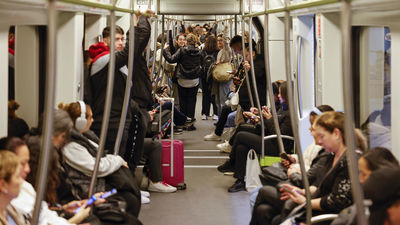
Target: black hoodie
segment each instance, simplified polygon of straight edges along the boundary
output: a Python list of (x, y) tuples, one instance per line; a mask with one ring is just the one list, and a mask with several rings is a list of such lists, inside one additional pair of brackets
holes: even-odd
[(178, 49), (172, 56), (168, 51), (163, 51), (163, 55), (169, 63), (178, 63), (176, 74), (176, 78), (187, 79), (195, 79), (200, 77), (202, 70), (203, 58), (201, 52), (201, 50), (197, 48), (193, 45), (189, 45), (189, 46)]

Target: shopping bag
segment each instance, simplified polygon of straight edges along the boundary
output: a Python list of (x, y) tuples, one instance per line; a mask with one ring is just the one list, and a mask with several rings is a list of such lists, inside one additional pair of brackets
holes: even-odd
[(258, 187), (262, 186), (262, 184), (259, 175), (261, 174), (261, 170), (256, 152), (252, 149), (248, 152), (246, 166), (246, 176), (245, 178), (246, 188), (249, 193)]

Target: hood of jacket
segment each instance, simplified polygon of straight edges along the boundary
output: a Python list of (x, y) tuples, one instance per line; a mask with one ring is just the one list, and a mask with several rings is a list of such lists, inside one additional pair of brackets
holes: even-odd
[(186, 47), (185, 46), (184, 50), (187, 55), (192, 56), (197, 56), (201, 55), (201, 50), (197, 48), (193, 45), (190, 45)]
[(99, 42), (99, 43), (91, 45), (89, 49), (89, 57), (93, 59), (94, 59), (100, 55), (101, 54), (105, 52), (109, 53), (109, 47), (104, 44), (106, 43), (102, 42)]

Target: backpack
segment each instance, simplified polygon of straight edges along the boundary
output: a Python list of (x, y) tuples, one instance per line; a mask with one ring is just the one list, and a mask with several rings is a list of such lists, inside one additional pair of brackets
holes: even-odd
[(207, 54), (207, 53), (206, 51), (206, 55), (203, 62), (203, 68), (205, 73), (207, 73), (212, 64), (215, 63), (216, 59), (215, 60), (214, 54)]

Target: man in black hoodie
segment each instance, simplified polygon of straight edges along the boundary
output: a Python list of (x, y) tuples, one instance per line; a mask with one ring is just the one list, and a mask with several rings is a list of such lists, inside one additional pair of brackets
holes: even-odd
[[(128, 163), (130, 168), (133, 170), (142, 156), (144, 135), (141, 131), (146, 131), (149, 118), (148, 110), (150, 110), (153, 104), (151, 83), (146, 65), (146, 61), (142, 54), (147, 44), (150, 37), (150, 24), (145, 16), (139, 16), (135, 29), (134, 60), (134, 65), (132, 83), (131, 96), (123, 135), (119, 153)], [(103, 117), (106, 94), (109, 60), (110, 56), (108, 47), (109, 45), (109, 28), (105, 28), (103, 35), (104, 44), (101, 42), (90, 47), (89, 51), (89, 55), (93, 60), (90, 65), (89, 70), (90, 77), (89, 86), (91, 95), (88, 102), (92, 107), (94, 121), (92, 127), (96, 134), (100, 136), (101, 126)], [(114, 84), (110, 118), (105, 147), (107, 152), (113, 151), (118, 129), (124, 98), (125, 86), (128, 73), (128, 66), (129, 40), (123, 48), (120, 45), (123, 40), (123, 31), (120, 27), (116, 27), (116, 42)]]

